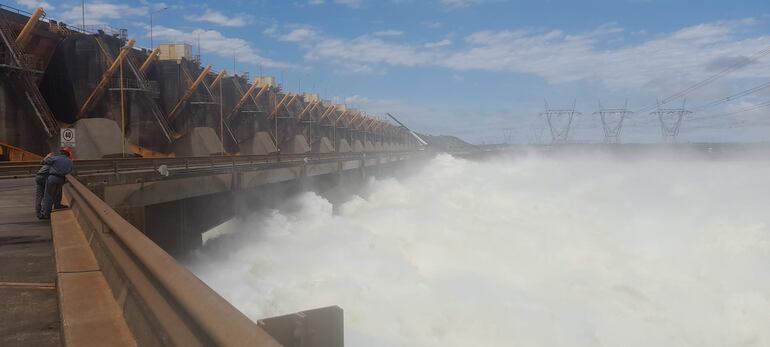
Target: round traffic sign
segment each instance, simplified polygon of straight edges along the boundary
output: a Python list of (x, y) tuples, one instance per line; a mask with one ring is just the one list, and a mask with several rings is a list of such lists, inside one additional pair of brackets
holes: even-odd
[(74, 131), (71, 129), (63, 129), (62, 134), (62, 139), (65, 141), (73, 141), (75, 136)]

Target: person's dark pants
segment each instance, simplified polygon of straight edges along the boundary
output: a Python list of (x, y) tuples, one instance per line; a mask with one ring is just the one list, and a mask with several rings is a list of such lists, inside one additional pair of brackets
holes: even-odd
[(35, 176), (36, 191), (35, 189), (35, 208), (36, 216), (40, 216), (42, 208), (42, 201), (44, 197), (47, 180), (48, 175), (39, 174)]
[(52, 175), (49, 175), (47, 179), (45, 190), (45, 194), (42, 203), (42, 210), (41, 212), (42, 216), (47, 218), (50, 217), (50, 214), (53, 207), (59, 208), (61, 205), (60, 201), (61, 197), (62, 187), (65, 181), (64, 177)]

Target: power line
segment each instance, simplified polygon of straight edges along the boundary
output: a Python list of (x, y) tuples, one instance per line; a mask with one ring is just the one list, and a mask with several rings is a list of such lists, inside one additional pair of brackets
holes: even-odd
[(680, 91), (675, 93), (655, 104), (651, 104), (641, 108), (638, 112), (644, 112), (652, 110), (661, 105), (664, 105), (672, 101), (685, 96), (690, 93), (732, 72), (740, 69), (769, 54), (770, 54), (770, 46), (758, 52), (748, 59), (739, 61), (733, 64), (713, 75)]
[(711, 119), (722, 118), (732, 116), (734, 115), (766, 108), (770, 108), (770, 101), (758, 104), (745, 108), (730, 112), (700, 117), (693, 117), (691, 121), (701, 121)]
[(714, 100), (703, 105), (696, 107), (691, 110), (697, 111), (712, 107), (724, 103), (735, 100), (735, 99), (761, 91), (770, 87), (770, 81), (746, 90), (740, 92), (726, 97)]

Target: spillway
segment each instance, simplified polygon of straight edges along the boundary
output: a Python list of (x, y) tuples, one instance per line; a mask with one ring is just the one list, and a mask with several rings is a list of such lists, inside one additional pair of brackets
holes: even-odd
[(258, 211), (248, 218), (227, 223), (188, 264), (199, 277), (242, 311), (254, 318), (336, 303), (345, 308), (345, 337), (347, 346), (766, 346), (770, 344), (770, 278), (770, 214), (766, 213), (769, 193), (770, 160), (752, 157), (710, 160), (699, 157), (669, 159), (651, 155), (621, 161), (615, 156), (594, 152), (556, 158), (539, 154), (493, 158), (478, 163), (441, 154), (415, 173), (404, 177), (369, 181), (364, 189), (334, 205), (316, 193), (297, 194), (280, 207)]

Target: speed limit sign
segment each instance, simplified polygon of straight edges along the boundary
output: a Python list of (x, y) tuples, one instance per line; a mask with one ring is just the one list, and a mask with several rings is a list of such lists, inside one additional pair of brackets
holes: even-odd
[(60, 142), (62, 147), (75, 147), (76, 145), (76, 134), (75, 129), (69, 128), (62, 128), (60, 132)]

